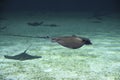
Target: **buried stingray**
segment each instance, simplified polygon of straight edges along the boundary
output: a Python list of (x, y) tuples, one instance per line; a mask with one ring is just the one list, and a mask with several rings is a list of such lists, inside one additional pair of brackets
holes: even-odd
[(80, 37), (73, 35), (71, 36), (66, 36), (53, 38), (52, 39), (53, 42), (56, 42), (61, 45), (68, 48), (75, 49), (82, 47), (84, 45), (91, 45), (92, 44), (90, 40), (87, 38)]
[(17, 55), (13, 56), (4, 55), (4, 57), (8, 59), (21, 60), (21, 61), (25, 60), (29, 60), (33, 59), (42, 58), (41, 56), (34, 56), (30, 55), (27, 53), (26, 53), (29, 48), (29, 46), (25, 51)]

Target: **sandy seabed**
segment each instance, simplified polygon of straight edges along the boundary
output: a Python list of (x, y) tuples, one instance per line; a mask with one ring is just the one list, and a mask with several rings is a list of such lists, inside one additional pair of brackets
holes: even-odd
[[(1, 20), (1, 25), (7, 26), (7, 28), (3, 30), (0, 30), (0, 80), (120, 80), (120, 15), (113, 13), (108, 15), (102, 16), (102, 19), (98, 21), (97, 19), (92, 16), (92, 13), (86, 12), (81, 12), (77, 13), (67, 12), (62, 13), (58, 12), (40, 13), (42, 12), (33, 13), (35, 12), (17, 12), (15, 13), (7, 13), (3, 16), (7, 19), (5, 20)], [(93, 44), (89, 46), (85, 45), (82, 47), (78, 49), (69, 49), (61, 46), (56, 43), (51, 42), (51, 40), (49, 39), (31, 38), (24, 37), (6, 36), (2, 35), (4, 34), (17, 34), (22, 35), (43, 36), (48, 36), (52, 37), (61, 36), (69, 36), (74, 34), (75, 35), (89, 38)], [(42, 58), (24, 61), (12, 60), (4, 58), (4, 55), (16, 55), (24, 51), (31, 43), (32, 45), (27, 52), (28, 53), (32, 55), (42, 56)], [(26, 23), (31, 22), (37, 22), (35, 21), (39, 22), (44, 21), (44, 24), (54, 24), (61, 25), (56, 27), (42, 26), (30, 26)]]

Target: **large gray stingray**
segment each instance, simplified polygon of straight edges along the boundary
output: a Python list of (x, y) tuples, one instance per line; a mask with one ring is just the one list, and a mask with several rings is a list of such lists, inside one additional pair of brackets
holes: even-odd
[(37, 38), (50, 39), (54, 42), (56, 42), (63, 46), (68, 48), (75, 49), (82, 47), (84, 45), (91, 45), (92, 44), (90, 40), (88, 38), (80, 37), (75, 35), (69, 36), (65, 36), (52, 38), (48, 36), (32, 36), (18, 35), (5, 34), (3, 35), (9, 36), (13, 36), (24, 37)]
[(75, 49), (82, 47), (84, 44), (87, 45), (91, 45), (92, 44), (90, 40), (87, 38), (79, 37), (74, 35), (72, 36), (66, 36), (53, 38), (52, 39), (53, 42), (56, 42), (63, 46), (68, 48)]
[(26, 53), (28, 49), (28, 47), (25, 51), (17, 55), (13, 56), (4, 55), (5, 58), (10, 59), (19, 60), (23, 61), (24, 60), (28, 60), (32, 59), (41, 58), (41, 56), (33, 56)]

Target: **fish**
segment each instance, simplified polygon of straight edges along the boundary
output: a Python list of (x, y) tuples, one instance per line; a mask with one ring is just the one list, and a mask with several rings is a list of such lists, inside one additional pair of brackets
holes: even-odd
[(27, 24), (31, 26), (40, 26), (45, 22), (42, 21), (40, 22), (28, 22)]
[(26, 53), (28, 49), (28, 47), (25, 51), (19, 54), (14, 56), (4, 55), (5, 58), (10, 59), (23, 61), (25, 60), (29, 60), (33, 59), (42, 58), (42, 56), (34, 56), (30, 55), (27, 53)]
[(3, 30), (7, 28), (7, 26), (3, 26), (1, 27), (0, 25), (0, 30)]
[(57, 27), (61, 25), (53, 24), (45, 24), (42, 26), (53, 27)]
[(39, 37), (41, 36), (29, 36), (19, 35), (15, 35), (11, 34), (13, 35), (7, 34), (2, 34), (8, 36), (12, 36), (25, 37), (34, 38), (38, 38), (49, 39), (53, 42), (56, 42), (62, 46), (72, 49), (77, 49), (83, 46), (84, 45), (92, 45), (92, 41), (91, 43), (90, 39), (84, 37), (80, 37), (75, 35), (69, 36), (63, 36), (57, 37), (43, 36)]
[(51, 42), (56, 42), (62, 46), (72, 49), (77, 49), (83, 46), (84, 45), (92, 45), (92, 42), (87, 38), (81, 37), (75, 36), (77, 35), (73, 35), (71, 36), (67, 36), (57, 37), (50, 39), (53, 41)]

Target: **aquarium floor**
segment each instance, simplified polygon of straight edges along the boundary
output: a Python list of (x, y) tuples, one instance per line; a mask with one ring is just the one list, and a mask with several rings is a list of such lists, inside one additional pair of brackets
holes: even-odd
[[(12, 14), (8, 14), (4, 16), (8, 19), (4, 21), (3, 20), (1, 24), (6, 26), (8, 27), (4, 30), (0, 31), (0, 80), (120, 80), (120, 25), (118, 17), (120, 15), (114, 14), (107, 16), (102, 17), (102, 19), (99, 23), (95, 22), (97, 20), (93, 18), (88, 18), (92, 16), (85, 13), (52, 13), (47, 13), (43, 15), (42, 13), (34, 13), (27, 12), (20, 14), (21, 13)], [(17, 34), (22, 35), (43, 36), (51, 36), (49, 37), (66, 36), (75, 35), (89, 38), (93, 44), (88, 46), (86, 45), (78, 49), (69, 49), (61, 46), (56, 43), (51, 42), (51, 40), (49, 39), (31, 38), (24, 37), (6, 36), (2, 35), (5, 34)], [(27, 52), (29, 54), (33, 55), (42, 56), (42, 58), (30, 60), (22, 61), (6, 59), (5, 60), (4, 55), (16, 55), (24, 51), (30, 44), (31, 46)], [(45, 24), (56, 24), (61, 25), (56, 27), (52, 27), (38, 26), (39, 27), (31, 26), (27, 25), (28, 22), (32, 22), (33, 20), (33, 22), (38, 21), (36, 22), (44, 21)]]

